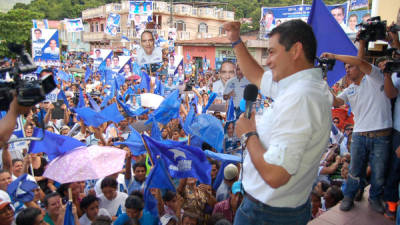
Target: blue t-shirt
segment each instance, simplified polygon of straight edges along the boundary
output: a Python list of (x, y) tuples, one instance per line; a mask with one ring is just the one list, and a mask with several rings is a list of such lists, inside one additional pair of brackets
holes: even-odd
[[(159, 221), (158, 218), (150, 214), (151, 213), (144, 209), (143, 210), (143, 214), (141, 218), (139, 220), (139, 224), (144, 225), (157, 225)], [(123, 225), (130, 219), (128, 215), (125, 212), (118, 217), (114, 223), (114, 225)]]

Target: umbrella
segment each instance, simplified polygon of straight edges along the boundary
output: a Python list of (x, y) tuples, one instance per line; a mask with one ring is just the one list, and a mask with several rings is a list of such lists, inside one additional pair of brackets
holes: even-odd
[(141, 103), (142, 107), (146, 107), (154, 109), (157, 109), (161, 103), (164, 99), (165, 98), (161, 96), (156, 94), (150, 93), (144, 93), (140, 95), (141, 97)]
[(89, 147), (80, 147), (64, 155), (58, 157), (51, 162), (47, 168), (43, 176), (61, 183), (68, 183), (88, 180), (93, 179), (98, 179), (118, 172), (122, 170), (125, 158), (126, 152), (116, 148), (93, 145)]

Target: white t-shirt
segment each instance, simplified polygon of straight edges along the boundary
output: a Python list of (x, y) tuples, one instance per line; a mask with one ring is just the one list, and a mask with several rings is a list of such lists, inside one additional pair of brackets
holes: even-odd
[(128, 196), (126, 193), (124, 193), (117, 191), (117, 196), (112, 200), (111, 201), (109, 200), (102, 194), (99, 196), (97, 197), (101, 200), (100, 201), (99, 207), (102, 208), (106, 209), (111, 216), (116, 216), (118, 211), (119, 207), (121, 207), (122, 212), (126, 212), (125, 203), (126, 200)]
[(365, 75), (359, 85), (353, 83), (340, 94), (338, 98), (350, 103), (351, 109), (354, 115), (354, 132), (362, 132), (379, 130), (393, 127), (392, 126), (392, 121), (391, 104), (389, 98), (385, 95), (384, 88), (384, 77), (378, 67), (372, 66), (371, 74)]
[(162, 62), (162, 49), (159, 47), (155, 47), (151, 55), (147, 55), (143, 49), (144, 48), (140, 48), (138, 51), (137, 63), (140, 65), (142, 65), (154, 63), (158, 63)]
[[(263, 158), (267, 163), (276, 165), (285, 169), (292, 176), (286, 184), (276, 189), (266, 183), (254, 166), (248, 153), (245, 157), (243, 167), (243, 184), (245, 191), (258, 200), (273, 207), (297, 207), (304, 204), (308, 198), (317, 175), (319, 164), (322, 154), (326, 150), (331, 129), (331, 115), (332, 95), (327, 84), (322, 78), (322, 71), (318, 69), (306, 69), (281, 80), (277, 83), (272, 81), (272, 74), (268, 71), (264, 73), (260, 87), (261, 93), (266, 96), (273, 96), (275, 101), (260, 115), (256, 115), (256, 128), (262, 145), (266, 151)], [(278, 89), (270, 88), (278, 84)]]
[[(81, 225), (91, 225), (92, 223), (89, 218), (88, 218), (86, 213), (82, 215), (79, 220), (80, 224)], [(102, 208), (99, 208), (98, 214), (97, 214), (98, 216), (103, 215), (109, 217), (110, 219), (112, 218), (106, 209)]]
[(396, 73), (393, 73), (392, 75), (392, 79), (394, 86), (397, 90), (398, 91), (398, 95), (395, 102), (394, 111), (394, 115), (393, 120), (394, 118), (393, 124), (393, 128), (400, 132), (400, 77), (398, 77)]
[(216, 99), (223, 100), (223, 95), (225, 87), (222, 82), (223, 81), (219, 80), (213, 83), (213, 92), (217, 94), (217, 95)]

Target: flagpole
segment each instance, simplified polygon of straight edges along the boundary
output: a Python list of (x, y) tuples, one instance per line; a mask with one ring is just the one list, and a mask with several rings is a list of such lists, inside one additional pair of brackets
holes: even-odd
[(144, 140), (142, 136), (141, 135), (141, 139), (143, 143), (148, 155), (149, 155), (149, 158), (152, 164), (153, 167), (155, 165), (151, 155), (150, 152), (149, 148), (148, 148), (147, 144)]
[(190, 145), (191, 139), (191, 135), (189, 133), (188, 138), (188, 145)]

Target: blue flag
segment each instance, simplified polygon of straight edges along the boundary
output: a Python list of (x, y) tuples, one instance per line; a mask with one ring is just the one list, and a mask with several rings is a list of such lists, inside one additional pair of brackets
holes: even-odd
[(70, 201), (68, 201), (66, 207), (64, 218), (64, 225), (75, 225), (74, 214), (73, 216), (72, 209), (72, 202)]
[(156, 81), (156, 87), (154, 91), (154, 94), (158, 94), (159, 95), (164, 96), (164, 86), (161, 81), (161, 80), (157, 78)]
[(69, 82), (70, 80), (70, 75), (65, 72), (66, 71), (60, 70), (59, 69), (58, 73), (55, 74), (57, 74), (57, 78), (59, 78), (64, 81)]
[(124, 103), (126, 100), (126, 98), (127, 96), (135, 94), (134, 90), (130, 87), (129, 87), (125, 93), (124, 92), (123, 99)]
[(114, 145), (119, 145), (123, 144), (128, 146), (128, 147), (132, 153), (132, 155), (137, 156), (144, 154), (147, 152), (142, 140), (140, 133), (135, 130), (134, 128), (130, 127), (131, 131), (130, 135), (128, 137), (125, 142), (115, 142)]
[(87, 95), (89, 100), (90, 104), (92, 107), (96, 112), (100, 112), (101, 110), (100, 106), (96, 103), (96, 101), (92, 98), (90, 94)]
[(132, 110), (129, 104), (125, 104), (123, 101), (122, 97), (120, 95), (116, 98), (118, 103), (123, 109), (128, 116), (133, 117), (139, 116), (148, 112), (150, 110), (141, 107), (134, 111), (135, 110)]
[(92, 72), (89, 65), (88, 67), (87, 65), (85, 73), (85, 77), (84, 80), (85, 78), (85, 83), (86, 83), (92, 74)]
[(118, 109), (117, 103), (113, 103), (102, 110), (99, 114), (103, 116), (103, 117), (107, 119), (107, 121), (112, 121), (116, 123), (118, 123), (124, 119), (124, 118), (120, 113)]
[(15, 180), (9, 184), (7, 188), (7, 192), (9, 195), (13, 203), (18, 203), (16, 202), (25, 203), (31, 201), (34, 199), (34, 189), (38, 188), (38, 187), (37, 183), (33, 180), (28, 179), (28, 174), (23, 174)]
[(146, 89), (149, 93), (150, 89), (150, 78), (148, 74), (144, 71), (141, 71), (140, 74), (141, 79), (141, 83), (140, 83), (139, 87), (141, 90), (144, 89)]
[(85, 104), (83, 92), (80, 86), (79, 87), (79, 93), (80, 91), (79, 95), (79, 99), (78, 103), (77, 108), (81, 108), (85, 107)]
[[(179, 90), (175, 90), (166, 97), (160, 105), (150, 116), (150, 118), (154, 117), (154, 120), (161, 123), (165, 125), (172, 119), (178, 118), (179, 116), (180, 102), (178, 98), (179, 98)], [(148, 120), (146, 122), (147, 125), (152, 120)]]
[[(352, 55), (354, 56), (357, 55), (357, 49), (348, 37), (327, 8), (325, 4), (320, 0), (314, 0), (312, 6), (310, 14), (308, 18), (308, 23), (312, 26), (317, 42), (317, 56), (319, 56), (324, 52), (328, 52), (337, 54)], [(327, 76), (327, 81), (330, 87), (332, 86), (346, 74), (343, 62), (336, 61), (335, 65), (332, 71), (328, 71)]]
[(82, 120), (83, 118), (84, 123), (89, 126), (98, 127), (104, 123), (108, 121), (108, 119), (103, 117), (104, 116), (97, 112), (96, 112), (90, 108), (86, 107), (85, 108), (81, 108), (75, 109), (75, 111)]
[(189, 128), (190, 134), (198, 137), (205, 142), (206, 142), (216, 149), (219, 153), (223, 151), (224, 130), (223, 128), (220, 120), (213, 116), (208, 114), (200, 114), (195, 117), (192, 123)]
[(210, 106), (211, 106), (215, 99), (216, 99), (217, 95), (216, 93), (212, 92), (209, 98), (207, 105), (203, 108), (202, 113), (206, 113), (206, 112)]
[(158, 122), (153, 120), (151, 132), (151, 136), (154, 140), (161, 141), (163, 140), (162, 137), (158, 124)]
[(171, 141), (165, 142), (160, 142), (153, 139), (143, 134), (142, 137), (146, 143), (151, 153), (153, 159), (157, 158), (159, 155), (163, 160), (168, 170), (170, 175), (175, 178), (182, 178), (193, 177), (198, 179), (200, 183), (209, 184), (211, 183), (210, 173), (211, 171), (211, 166), (206, 157), (203, 151), (199, 148), (191, 146), (188, 146), (180, 142)]
[(227, 119), (225, 120), (230, 121), (236, 120), (235, 119), (235, 112), (233, 100), (233, 97), (231, 97), (229, 102), (228, 109), (226, 115)]
[[(31, 141), (29, 149), (29, 153), (39, 153), (43, 152), (47, 154), (50, 161), (57, 157), (66, 153), (78, 147), (82, 146), (86, 146), (85, 144), (79, 141), (74, 138), (67, 136), (60, 135), (47, 131), (45, 131), (44, 137), (42, 141)], [(43, 137), (43, 131), (35, 127), (33, 135), (35, 137)]]
[(193, 107), (194, 106), (190, 106), (190, 109), (188, 115), (187, 115), (184, 123), (183, 126), (184, 131), (188, 134), (190, 134), (190, 127), (194, 119), (195, 115), (195, 111)]
[(63, 90), (60, 90), (59, 95), (58, 93), (57, 99), (60, 99), (61, 98), (68, 109), (70, 108), (67, 98)]

